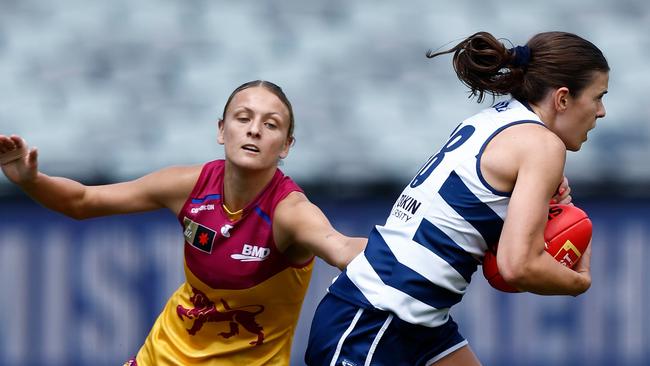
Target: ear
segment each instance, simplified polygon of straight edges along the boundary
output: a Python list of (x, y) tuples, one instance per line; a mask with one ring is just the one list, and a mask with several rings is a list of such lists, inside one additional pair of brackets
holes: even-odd
[(569, 98), (571, 97), (568, 87), (561, 87), (556, 89), (553, 95), (554, 107), (557, 112), (561, 112), (565, 111), (568, 107), (569, 102)]
[(290, 149), (295, 140), (293, 136), (289, 137), (288, 137), (285, 142), (282, 150), (279, 155), (280, 159), (283, 159), (287, 157)]
[(217, 142), (221, 145), (225, 144), (224, 143), (224, 124), (225, 124), (224, 120), (220, 118), (218, 121), (218, 133)]

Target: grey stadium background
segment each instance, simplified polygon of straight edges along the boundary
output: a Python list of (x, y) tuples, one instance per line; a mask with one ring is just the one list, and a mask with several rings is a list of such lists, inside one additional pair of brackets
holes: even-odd
[[(300, 183), (342, 231), (362, 236), (384, 219), (398, 192), (462, 119), (485, 106), (466, 99), (467, 91), (453, 73), (450, 56), (427, 60), (425, 51), (447, 46), (476, 31), (485, 30), (520, 45), (537, 32), (553, 30), (573, 31), (601, 47), (611, 65), (609, 93), (605, 98), (607, 113), (579, 154), (570, 153), (566, 170), (577, 201), (594, 217), (594, 286), (586, 296), (576, 299), (500, 294), (486, 286), (481, 274), (476, 274), (469, 294), (455, 315), (474, 349), (486, 365), (649, 365), (650, 318), (646, 313), (650, 294), (644, 260), (648, 253), (650, 196), (650, 106), (647, 89), (650, 84), (650, 3), (641, 0), (551, 1), (530, 3), (518, 1), (326, 1), (163, 1), (0, 0), (0, 134), (18, 133), (39, 149), (43, 172), (80, 179), (88, 184), (129, 180), (168, 165), (199, 163), (224, 156), (216, 140), (216, 121), (230, 92), (243, 82), (262, 78), (281, 85), (295, 107), (297, 142), (281, 169)], [(117, 365), (137, 350), (168, 295), (182, 281), (181, 237), (171, 215), (156, 214), (77, 223), (49, 213), (31, 203), (2, 176), (0, 188), (0, 322), (6, 331), (0, 332), (0, 365)], [(292, 365), (300, 365), (313, 308), (337, 272), (318, 261), (296, 336)], [(157, 243), (139, 243), (138, 229), (145, 226), (156, 229)], [(134, 295), (142, 306), (136, 311), (123, 302)]]

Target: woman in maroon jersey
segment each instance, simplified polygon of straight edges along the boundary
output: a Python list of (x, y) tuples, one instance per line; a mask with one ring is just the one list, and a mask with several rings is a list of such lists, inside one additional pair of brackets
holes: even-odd
[(343, 268), (365, 246), (366, 238), (349, 238), (336, 231), (318, 207), (310, 202), (295, 183), (278, 169), (278, 162), (287, 156), (293, 141), (294, 118), (290, 102), (278, 85), (265, 81), (253, 81), (240, 86), (229, 97), (218, 125), (218, 142), (225, 147), (225, 160), (217, 160), (200, 165), (165, 168), (129, 182), (95, 186), (87, 186), (69, 179), (49, 176), (39, 171), (37, 149), (29, 149), (22, 137), (0, 135), (0, 162), (5, 175), (34, 199), (46, 207), (76, 219), (146, 211), (167, 208), (177, 216), (184, 235), (186, 280), (170, 298), (138, 354), (128, 364), (151, 365), (183, 364), (220, 365), (289, 365), (291, 341), (313, 266), (313, 256), (317, 255), (333, 266)]

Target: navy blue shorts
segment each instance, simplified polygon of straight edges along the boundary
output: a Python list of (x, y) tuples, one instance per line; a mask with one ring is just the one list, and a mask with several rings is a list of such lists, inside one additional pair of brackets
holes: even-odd
[(406, 323), (391, 313), (372, 309), (363, 309), (340, 299), (328, 293), (318, 306), (311, 327), (308, 346), (305, 356), (305, 363), (310, 366), (363, 366), (367, 365), (380, 366), (395, 366), (399, 365), (410, 366), (423, 366), (430, 365), (468, 343), (459, 333), (457, 325), (451, 318), (441, 326), (433, 328)]

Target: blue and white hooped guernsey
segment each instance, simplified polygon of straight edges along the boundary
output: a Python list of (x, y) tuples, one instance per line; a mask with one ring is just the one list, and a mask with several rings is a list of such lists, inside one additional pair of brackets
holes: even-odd
[(484, 110), (461, 123), (454, 131), (445, 145), (427, 161), (396, 201), (385, 224), (376, 226), (369, 235), (368, 245), (363, 253), (359, 254), (329, 288), (331, 294), (363, 308), (374, 308), (393, 313), (406, 322), (432, 327), (439, 326), (448, 320), (449, 308), (460, 301), (488, 246), (498, 242), (511, 193), (497, 191), (485, 181), (480, 171), (480, 160), (487, 143), (497, 134), (507, 127), (522, 123), (543, 123), (529, 108), (514, 98)]

